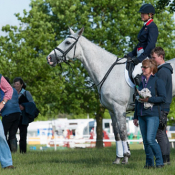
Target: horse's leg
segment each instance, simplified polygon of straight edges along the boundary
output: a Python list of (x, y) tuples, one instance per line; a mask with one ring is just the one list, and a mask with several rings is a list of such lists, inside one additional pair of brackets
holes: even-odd
[(124, 157), (122, 162), (123, 164), (127, 164), (128, 163), (128, 159), (130, 156), (131, 155), (129, 145), (127, 141), (127, 135), (126, 120), (126, 113), (124, 112), (119, 112), (119, 118), (118, 116), (119, 124), (119, 131), (120, 137), (122, 141), (123, 149), (123, 153)]
[(116, 160), (112, 163), (119, 164), (122, 157), (124, 156), (124, 158), (122, 162), (123, 163), (125, 164), (128, 163), (128, 158), (130, 155), (130, 151), (129, 146), (127, 140), (127, 136), (126, 121), (126, 117), (125, 112), (121, 112), (121, 108), (120, 107), (120, 112), (114, 112), (116, 113), (110, 112), (110, 113), (112, 121), (113, 129), (115, 137), (116, 143)]
[(117, 118), (113, 112), (109, 111), (110, 115), (111, 115), (113, 130), (116, 142), (116, 158), (114, 162), (112, 163), (116, 164), (120, 164), (120, 161), (123, 157), (123, 147), (122, 142), (120, 138), (119, 129), (119, 124)]

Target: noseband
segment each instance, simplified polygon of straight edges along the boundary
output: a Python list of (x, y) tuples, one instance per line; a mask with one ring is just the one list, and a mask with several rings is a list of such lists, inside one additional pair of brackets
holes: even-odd
[[(68, 38), (72, 38), (76, 40), (75, 41), (66, 51), (64, 51), (57, 47), (53, 50), (54, 52), (57, 63), (58, 64), (60, 59), (59, 59), (60, 58), (63, 58), (61, 60), (66, 63), (67, 63), (66, 58), (66, 56), (71, 49), (75, 46), (74, 50), (74, 54), (73, 57), (74, 59), (76, 48), (76, 44), (78, 41), (80, 36), (77, 38), (70, 36), (66, 37)], [(62, 54), (62, 55), (61, 57), (60, 55), (58, 59), (58, 56), (57, 55), (55, 50), (57, 50), (61, 52)]]

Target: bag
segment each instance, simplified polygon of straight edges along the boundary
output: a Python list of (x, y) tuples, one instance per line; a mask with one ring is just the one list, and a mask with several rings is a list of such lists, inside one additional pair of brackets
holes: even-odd
[[(29, 101), (26, 96), (26, 90), (25, 93), (20, 96), (19, 100), (19, 104), (24, 103), (30, 102)], [(38, 117), (38, 116), (40, 112), (38, 108), (36, 106), (35, 114), (34, 118)]]
[(34, 118), (38, 117), (38, 116), (40, 112), (38, 108), (36, 107), (35, 113), (35, 117)]
[(161, 114), (159, 118), (159, 125), (158, 129), (163, 130), (164, 130), (165, 126), (166, 128), (167, 122), (167, 118), (168, 112), (166, 111), (161, 111)]
[[(166, 128), (167, 122), (167, 118), (168, 112), (166, 111), (161, 111), (160, 113), (160, 106), (158, 106), (159, 114), (159, 125), (158, 129), (163, 130), (164, 130), (165, 126)], [(156, 97), (157, 95), (157, 86), (155, 82), (155, 87)]]

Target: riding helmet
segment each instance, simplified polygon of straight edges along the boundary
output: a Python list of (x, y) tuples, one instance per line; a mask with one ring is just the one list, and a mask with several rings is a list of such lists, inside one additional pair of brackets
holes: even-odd
[(155, 14), (155, 8), (150, 4), (146, 4), (142, 5), (139, 11), (141, 13), (150, 13)]

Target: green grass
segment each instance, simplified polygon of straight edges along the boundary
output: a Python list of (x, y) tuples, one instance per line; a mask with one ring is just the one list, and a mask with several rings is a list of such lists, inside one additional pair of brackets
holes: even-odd
[(70, 149), (60, 150), (62, 149), (56, 151), (52, 150), (40, 151), (38, 148), (36, 151), (28, 150), (27, 154), (20, 154), (18, 153), (12, 154), (13, 158), (14, 166), (17, 168), (14, 170), (8, 170), (0, 169), (0, 175), (106, 175), (110, 174), (119, 175), (163, 175), (175, 175), (175, 149), (171, 149), (171, 165), (165, 167), (161, 169), (143, 169), (145, 162), (145, 154), (143, 149), (143, 145), (137, 144), (130, 144), (132, 154), (128, 165), (115, 165), (111, 163), (115, 158), (115, 146), (109, 147), (110, 148), (97, 149), (93, 148), (93, 149), (88, 148), (86, 149)]

